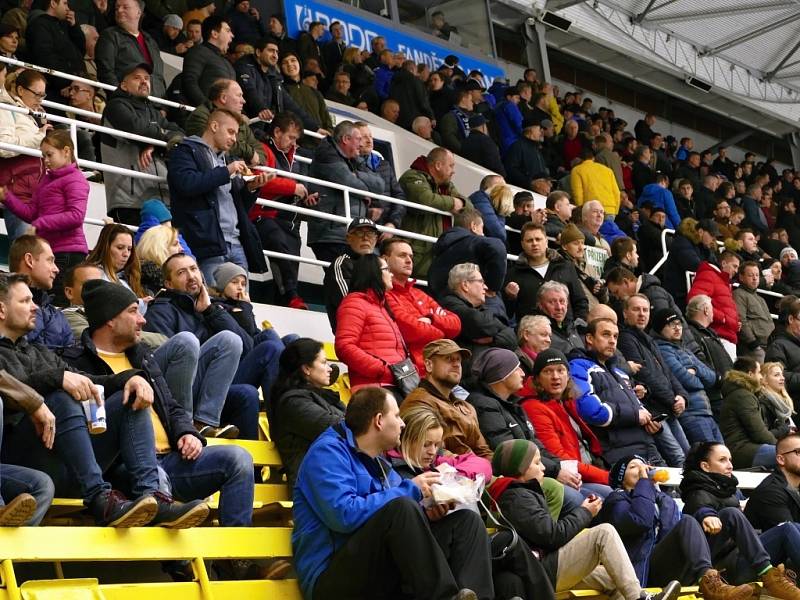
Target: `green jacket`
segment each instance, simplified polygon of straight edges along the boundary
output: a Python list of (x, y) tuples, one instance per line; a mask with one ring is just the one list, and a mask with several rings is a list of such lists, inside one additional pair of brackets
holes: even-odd
[[(260, 156), (259, 164), (264, 166), (266, 159), (262, 144), (256, 138), (246, 120), (240, 125), (236, 142), (228, 153), (230, 158), (240, 158), (249, 164), (255, 152)], [(194, 135), (201, 136), (205, 130), (210, 114), (214, 107), (211, 101), (206, 101), (190, 113), (186, 121), (185, 128), (188, 136)]]
[(752, 467), (754, 457), (761, 444), (776, 444), (778, 429), (769, 429), (773, 425), (766, 423), (762, 415), (762, 405), (758, 400), (759, 386), (755, 379), (743, 372), (732, 370), (726, 374), (721, 390), (723, 398), (719, 424), (725, 443), (731, 451), (734, 468), (739, 469)]
[(297, 103), (303, 109), (318, 122), (320, 123), (322, 128), (332, 133), (334, 127), (333, 121), (329, 112), (323, 96), (319, 91), (300, 82), (295, 82), (287, 78), (284, 81), (284, 88)]
[[(454, 198), (460, 198), (468, 208), (472, 206), (468, 199), (461, 195), (452, 183), (437, 187), (427, 168), (427, 160), (420, 156), (405, 173), (400, 177), (399, 181), (408, 201), (445, 211), (453, 211)], [(409, 208), (402, 221), (401, 229), (437, 238), (443, 233), (446, 224), (448, 229), (452, 224), (452, 217), (416, 210)], [(414, 253), (414, 277), (426, 277), (432, 260), (433, 244), (413, 239), (409, 241)]]

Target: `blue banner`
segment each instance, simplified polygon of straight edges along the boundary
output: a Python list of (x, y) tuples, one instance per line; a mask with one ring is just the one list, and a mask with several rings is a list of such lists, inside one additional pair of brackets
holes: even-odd
[(443, 64), (445, 56), (452, 54), (459, 57), (459, 66), (467, 73), (473, 69), (479, 69), (484, 75), (489, 86), (496, 77), (505, 77), (503, 70), (491, 62), (482, 61), (458, 52), (457, 48), (437, 43), (393, 29), (391, 21), (377, 16), (373, 19), (363, 17), (339, 8), (333, 8), (317, 2), (284, 0), (287, 31), (290, 36), (297, 37), (301, 31), (306, 30), (309, 22), (318, 21), (328, 27), (331, 22), (338, 21), (344, 25), (346, 43), (362, 50), (371, 50), (371, 39), (380, 36), (386, 37), (387, 48), (404, 54), (416, 63), (426, 63), (433, 71)]

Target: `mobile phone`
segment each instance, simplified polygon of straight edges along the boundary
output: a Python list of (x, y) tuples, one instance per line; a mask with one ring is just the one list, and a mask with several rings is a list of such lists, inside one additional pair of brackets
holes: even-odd
[(670, 416), (666, 413), (662, 413), (654, 417), (652, 417), (652, 421), (657, 422), (661, 422), (668, 418)]

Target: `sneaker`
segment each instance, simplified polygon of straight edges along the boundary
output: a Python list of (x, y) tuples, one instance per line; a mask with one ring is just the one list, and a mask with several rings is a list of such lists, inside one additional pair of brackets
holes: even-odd
[(96, 523), (100, 526), (107, 526), (123, 528), (146, 526), (155, 516), (159, 506), (153, 496), (145, 496), (135, 500), (129, 500), (120, 492), (116, 490), (107, 490), (98, 495), (91, 503), (89, 507), (94, 516)]
[(235, 425), (228, 424), (217, 427), (199, 424), (198, 432), (203, 436), (209, 438), (232, 439), (238, 438), (240, 431)]
[(23, 525), (28, 522), (36, 510), (37, 506), (35, 498), (31, 495), (27, 493), (22, 493), (17, 496), (10, 502), (4, 506), (0, 507), (0, 527), (18, 527)]
[(709, 569), (703, 576), (699, 583), (699, 591), (704, 600), (747, 600), (754, 596), (754, 590), (752, 586), (748, 584), (733, 586), (726, 583), (717, 570)]
[(291, 308), (303, 310), (309, 310), (308, 306), (302, 298), (298, 296), (296, 296), (289, 300), (287, 306)]
[(285, 578), (288, 574), (292, 567), (291, 563), (284, 559), (273, 559), (266, 567), (254, 561), (242, 559), (228, 559), (226, 560), (215, 560), (213, 566), (216, 572), (217, 576), (220, 580), (262, 580), (266, 579), (277, 580)]
[(478, 597), (476, 593), (469, 589), (466, 588), (459, 590), (457, 595), (453, 597), (453, 600), (478, 600)]
[(783, 564), (771, 568), (761, 577), (765, 594), (781, 600), (800, 600), (800, 589), (797, 588), (786, 575)]
[(165, 494), (155, 491), (154, 496), (158, 506), (156, 514), (150, 524), (167, 528), (176, 529), (182, 529), (194, 527), (203, 523), (209, 515), (209, 508), (207, 504), (204, 500), (196, 500), (185, 503), (177, 502)]
[(671, 581), (662, 588), (662, 591), (655, 594), (644, 592), (640, 598), (643, 600), (676, 600), (681, 592), (681, 586), (679, 582), (675, 580)]

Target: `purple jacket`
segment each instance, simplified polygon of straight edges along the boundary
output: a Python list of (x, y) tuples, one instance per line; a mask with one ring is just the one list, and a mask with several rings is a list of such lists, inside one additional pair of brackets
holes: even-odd
[(38, 235), (48, 241), (54, 253), (65, 252), (77, 252), (88, 253), (88, 247), (83, 230), (83, 222), (86, 215), (89, 192), (89, 184), (75, 163), (46, 172), (33, 193), (31, 201), (27, 203), (22, 201), (10, 191), (6, 191), (5, 206), (18, 217), (34, 226)]

